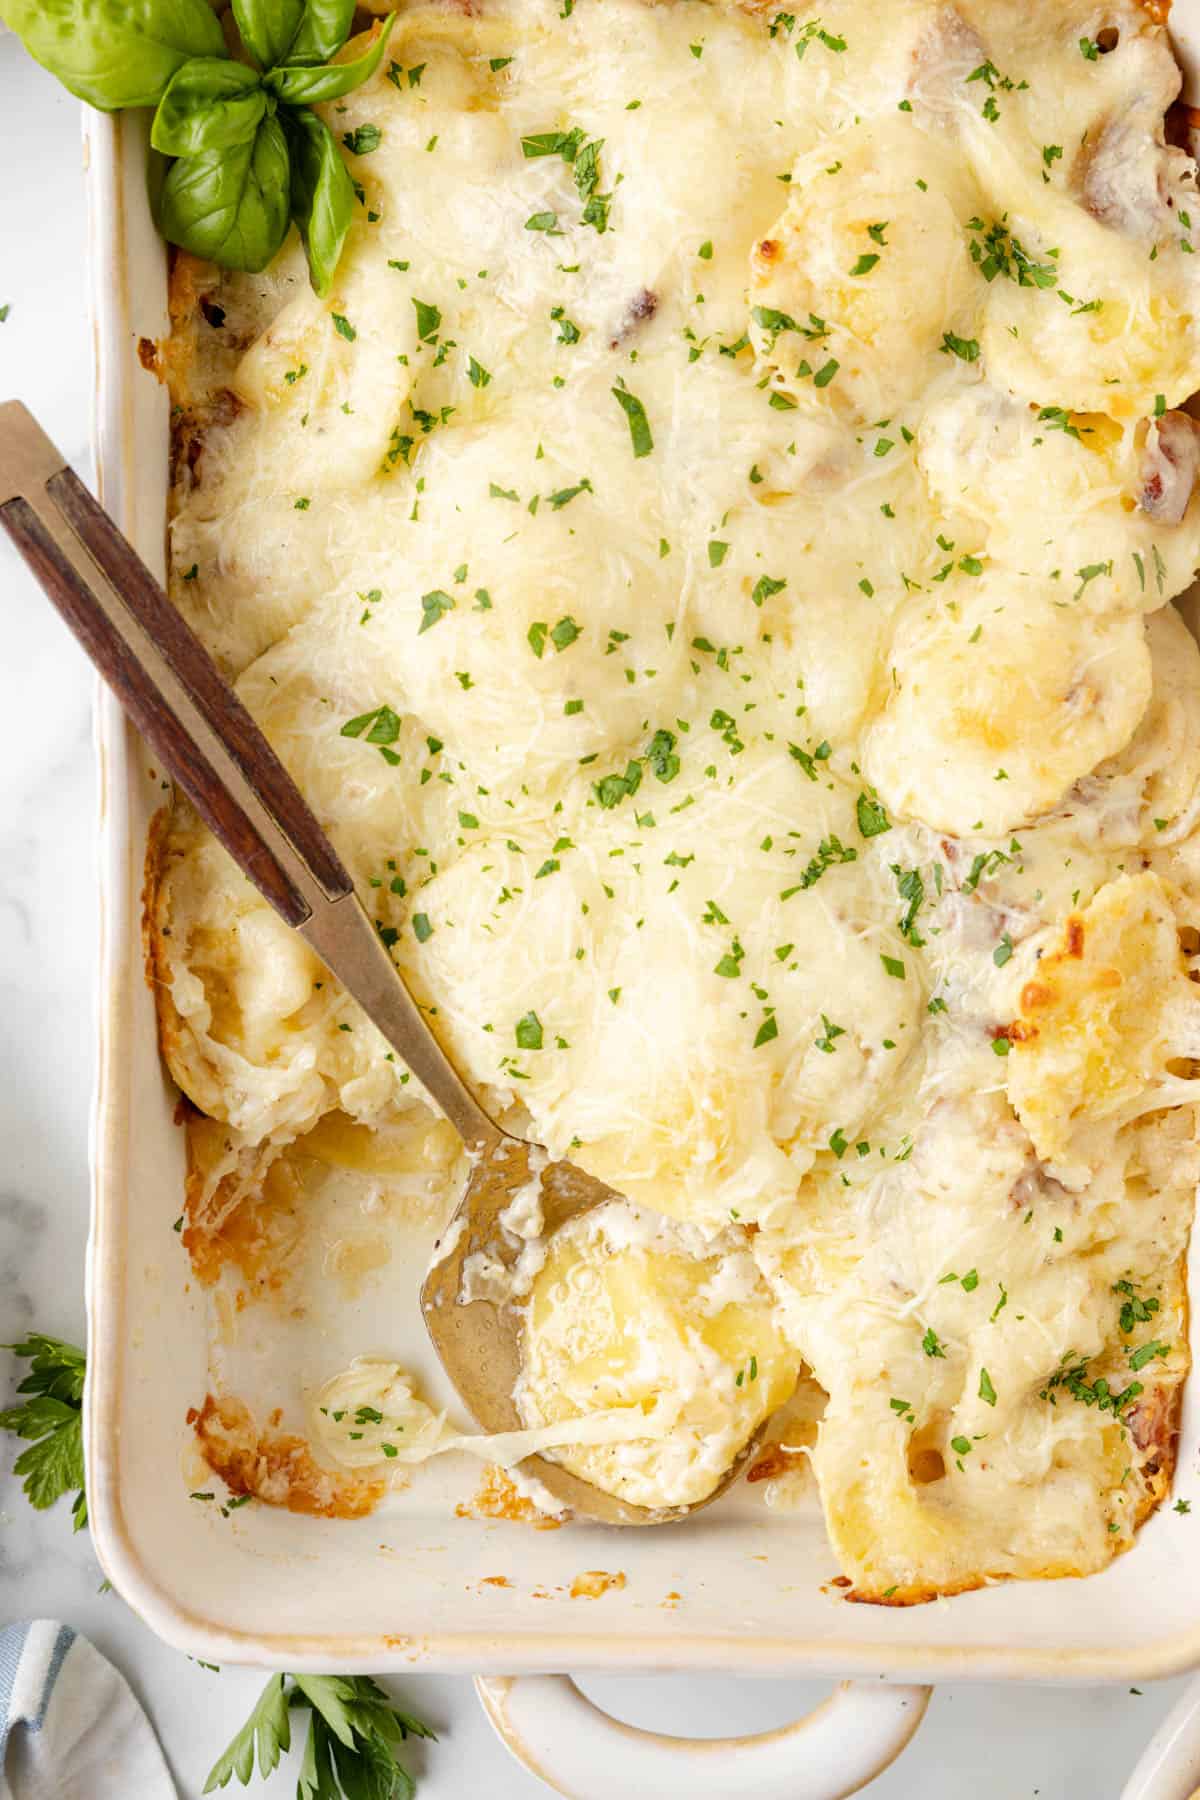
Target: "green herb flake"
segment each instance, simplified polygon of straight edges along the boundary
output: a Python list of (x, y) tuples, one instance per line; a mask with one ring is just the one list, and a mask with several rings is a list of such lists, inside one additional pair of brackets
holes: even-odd
[(413, 298), (413, 305), (416, 312), (418, 337), (423, 342), (434, 343), (442, 322), (441, 310), (434, 304)]
[(418, 636), (438, 624), (445, 614), (455, 609), (455, 599), (443, 590), (433, 590), (421, 596), (422, 618), (418, 631)]
[(944, 354), (951, 354), (967, 363), (974, 363), (979, 359), (980, 347), (977, 340), (962, 338), (947, 330), (943, 335), (943, 341), (940, 347)]
[(857, 795), (856, 810), (858, 827), (862, 836), (867, 839), (883, 834), (891, 829), (891, 824), (884, 807), (879, 800), (864, 793)]
[(365, 123), (351, 131), (342, 134), (342, 143), (353, 155), (362, 156), (372, 153), (379, 147), (383, 135), (379, 127), (372, 123)]
[(756, 583), (751, 596), (753, 603), (761, 608), (765, 600), (783, 591), (787, 586), (787, 578), (774, 578), (768, 575), (763, 575)]
[(636, 460), (648, 456), (654, 448), (654, 440), (642, 401), (623, 386), (615, 386), (610, 391), (625, 414), (629, 425), (633, 454)]
[(523, 1050), (540, 1051), (543, 1047), (543, 1028), (537, 1013), (531, 1009), (518, 1021), (515, 1028), (515, 1040), (518, 1047)]

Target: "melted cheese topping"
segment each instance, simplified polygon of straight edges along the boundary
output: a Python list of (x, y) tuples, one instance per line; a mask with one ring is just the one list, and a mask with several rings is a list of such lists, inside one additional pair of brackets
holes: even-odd
[[(172, 540), (174, 598), (226, 665), (316, 810), (450, 1053), (489, 1104), (683, 1233), (613, 1245), (610, 1218), (574, 1228), (529, 1257), (524, 1416), (538, 1429), (604, 1407), (662, 1407), (668, 1435), (559, 1452), (589, 1478), (649, 1505), (702, 1496), (804, 1367), (829, 1397), (811, 1454), (836, 1550), (864, 1596), (912, 1598), (1002, 1575), (1090, 1570), (1124, 1546), (1170, 1474), (1172, 1399), (1187, 1365), (1180, 1265), (1192, 1209), (1200, 654), (1170, 606), (1200, 560), (1200, 510), (1185, 479), (1162, 501), (1163, 417), (1200, 386), (1192, 164), (1162, 137), (1178, 78), (1162, 30), (1130, 1), (1031, 8), (1014, 0), (829, 0), (818, 19), (749, 6), (487, 0), (480, 8), (402, 7), (386, 70), (328, 113), (363, 193), (332, 296), (314, 298), (294, 242), (260, 278), (178, 267), (182, 314), (170, 355), (182, 430)], [(158, 864), (153, 933), (167, 1059), (185, 1091), (243, 1147), (277, 1150), (336, 1114), (339, 1132), (392, 1132), (427, 1103), (382, 1040), (180, 806)]]

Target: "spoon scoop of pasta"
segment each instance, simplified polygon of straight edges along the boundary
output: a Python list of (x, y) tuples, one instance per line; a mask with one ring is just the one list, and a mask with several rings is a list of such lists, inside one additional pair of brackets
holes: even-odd
[[(230, 855), (285, 922), (301, 934), (381, 1032), (461, 1137), (472, 1159), (472, 1173), (422, 1290), (423, 1312), (434, 1346), (456, 1389), (484, 1432), (505, 1433), (524, 1428), (514, 1395), (522, 1366), (520, 1315), (506, 1300), (464, 1295), (464, 1264), (480, 1257), (503, 1273), (520, 1254), (521, 1242), (502, 1216), (534, 1182), (545, 1234), (615, 1196), (613, 1190), (567, 1161), (551, 1162), (541, 1148), (508, 1134), (487, 1114), (445, 1054), (354, 891), (352, 880), (295, 784), (249, 713), (136, 553), (22, 404), (0, 403), (0, 524), (146, 740)], [(685, 1516), (696, 1505), (655, 1510), (623, 1502), (543, 1456), (530, 1455), (519, 1464), (571, 1511), (611, 1524), (662, 1524)], [(758, 1444), (757, 1433), (706, 1499), (704, 1505), (730, 1485)]]

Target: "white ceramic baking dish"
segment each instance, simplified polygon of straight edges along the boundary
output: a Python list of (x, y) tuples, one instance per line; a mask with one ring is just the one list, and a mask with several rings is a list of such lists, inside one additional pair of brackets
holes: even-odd
[[(872, 1685), (843, 1689), (833, 1706), (749, 1751), (713, 1746), (684, 1766), (655, 1739), (658, 1774), (642, 1758), (641, 1735), (604, 1720), (561, 1684), (488, 1682), (484, 1702), (513, 1747), (562, 1792), (588, 1795), (587, 1755), (609, 1794), (624, 1787), (640, 1794), (735, 1794), (731, 1757), (761, 1800), (775, 1792), (821, 1800), (852, 1791), (894, 1755), (921, 1717), (927, 1681), (1008, 1678), (1043, 1682), (1142, 1681), (1200, 1665), (1200, 1540), (1195, 1523), (1164, 1508), (1146, 1524), (1131, 1552), (1088, 1580), (1002, 1586), (910, 1610), (848, 1605), (829, 1583), (835, 1569), (818, 1514), (782, 1516), (736, 1496), (681, 1527), (623, 1534), (584, 1524), (549, 1531), (455, 1515), (463, 1473), (432, 1466), (397, 1510), (352, 1523), (317, 1521), (253, 1504), (228, 1515), (192, 1500), (191, 1434), (184, 1417), (206, 1389), (205, 1309), (172, 1226), (182, 1200), (183, 1148), (172, 1089), (158, 1061), (153, 1001), (142, 972), (140, 901), (146, 833), (163, 786), (110, 694), (98, 696), (102, 896), (99, 1085), (94, 1127), (94, 1200), (88, 1266), (90, 1373), (86, 1401), (87, 1475), (95, 1546), (116, 1588), (164, 1641), (202, 1658), (305, 1670), (454, 1670), (513, 1675), (576, 1669), (735, 1670), (741, 1674), (835, 1674)], [(137, 342), (167, 332), (165, 255), (145, 203), (145, 124), (136, 116), (86, 116), (96, 377), (95, 437), (101, 497), (154, 570), (163, 572), (168, 409), (165, 393), (138, 363)], [(413, 1239), (410, 1269), (360, 1309), (332, 1308), (323, 1325), (329, 1373), (357, 1349), (390, 1351), (435, 1383), (414, 1303), (426, 1246)], [(1179, 1732), (1137, 1793), (1180, 1800), (1200, 1778)], [(1185, 1485), (1200, 1461), (1200, 1391), (1194, 1378), (1185, 1399), (1177, 1468)], [(627, 1577), (599, 1599), (569, 1597), (574, 1576), (599, 1567)]]

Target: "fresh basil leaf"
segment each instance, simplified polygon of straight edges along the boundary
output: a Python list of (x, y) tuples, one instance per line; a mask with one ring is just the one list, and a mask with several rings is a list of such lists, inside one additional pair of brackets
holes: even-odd
[(229, 59), (196, 58), (183, 65), (173, 76), (155, 114), (150, 135), (153, 148), (173, 157), (189, 157), (208, 151), (223, 150), (252, 140), (267, 108), (267, 97), (255, 72)]
[(291, 212), (304, 243), (313, 288), (320, 296), (328, 295), (354, 213), (354, 186), (331, 132), (309, 108), (281, 114), (291, 153)]
[(0, 0), (0, 15), (35, 58), (73, 94), (101, 110), (157, 105), (176, 70), (192, 57), (222, 58), (227, 54), (221, 26), (207, 0)]
[(304, 10), (303, 0), (232, 0), (232, 9), (242, 43), (263, 69), (270, 69), (285, 58), (298, 31)]
[(277, 118), (264, 118), (251, 141), (234, 147), (179, 159), (170, 167), (161, 198), (161, 229), (167, 240), (223, 267), (255, 272), (264, 268), (280, 248), (288, 231), (290, 174), (288, 145)]
[(299, 67), (292, 63), (273, 69), (265, 78), (268, 86), (286, 103), (293, 105), (322, 103), (343, 97), (367, 81), (377, 70), (396, 20), (394, 12), (388, 18), (370, 48), (361, 56), (350, 61), (321, 67)]
[(300, 25), (290, 46), (287, 60), (291, 64), (314, 64), (328, 62), (341, 47), (349, 36), (355, 12), (355, 0), (305, 0)]

